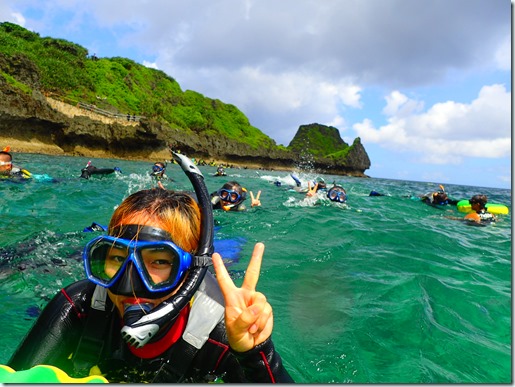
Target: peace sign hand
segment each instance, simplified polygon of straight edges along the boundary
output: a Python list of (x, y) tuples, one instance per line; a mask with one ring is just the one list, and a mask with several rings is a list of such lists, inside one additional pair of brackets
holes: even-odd
[(318, 187), (318, 181), (313, 187), (312, 189), (311, 185), (311, 181), (308, 181), (308, 192), (306, 194), (307, 197), (311, 197), (316, 195)]
[(226, 269), (221, 256), (217, 253), (213, 254), (212, 259), (218, 282), (225, 300), (225, 321), (229, 344), (232, 349), (238, 352), (244, 352), (249, 350), (260, 344), (270, 337), (273, 329), (273, 314), (271, 305), (267, 302), (266, 297), (261, 293), (255, 290), (259, 277), (262, 258), (264, 250), (264, 243), (256, 243), (241, 288), (235, 286)]
[(251, 207), (257, 206), (261, 206), (261, 203), (259, 199), (260, 198), (261, 190), (259, 190), (255, 198), (252, 191), (250, 191), (251, 199)]

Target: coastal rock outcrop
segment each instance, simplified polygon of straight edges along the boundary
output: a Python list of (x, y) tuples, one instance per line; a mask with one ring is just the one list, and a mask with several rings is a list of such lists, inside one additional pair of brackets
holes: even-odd
[[(244, 167), (271, 169), (290, 169), (302, 166), (307, 154), (311, 157), (309, 168), (327, 173), (358, 176), (365, 176), (364, 171), (370, 167), (370, 160), (358, 137), (351, 146), (342, 141), (337, 129), (315, 124), (301, 126), (290, 147), (281, 147), (274, 144), (264, 147), (253, 147), (243, 141), (238, 141), (219, 134), (171, 127), (164, 123), (142, 117), (138, 122), (100, 116), (77, 105), (69, 104), (43, 92), (39, 77), (39, 70), (32, 61), (22, 55), (10, 56), (0, 53), (0, 141), (6, 146), (17, 140), (18, 144), (16, 151), (141, 160), (158, 159), (170, 159), (168, 144), (188, 155), (197, 159), (226, 163)], [(315, 143), (311, 140), (315, 137), (320, 140)], [(311, 144), (306, 145), (306, 139), (310, 139)]]

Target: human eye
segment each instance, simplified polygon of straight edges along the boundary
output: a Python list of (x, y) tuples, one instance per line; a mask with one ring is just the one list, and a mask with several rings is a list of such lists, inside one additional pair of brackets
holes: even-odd
[(110, 262), (112, 264), (117, 264), (121, 265), (124, 262), (128, 255), (126, 250), (125, 249), (115, 248), (111, 248), (108, 253), (106, 257), (106, 261)]
[(169, 269), (173, 264), (174, 258), (174, 254), (168, 249), (164, 249), (158, 248), (160, 249), (145, 249), (142, 253), (146, 268), (159, 269), (157, 270), (164, 269)]

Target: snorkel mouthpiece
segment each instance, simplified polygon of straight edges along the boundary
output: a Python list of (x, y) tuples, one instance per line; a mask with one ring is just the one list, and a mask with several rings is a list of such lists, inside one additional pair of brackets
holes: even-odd
[(132, 325), (142, 317), (150, 312), (153, 307), (153, 305), (149, 303), (140, 303), (142, 304), (136, 303), (138, 304), (129, 304), (125, 305), (123, 318), (125, 323), (128, 325)]
[(128, 344), (136, 348), (141, 348), (146, 344), (156, 335), (159, 330), (159, 325), (155, 324), (148, 324), (132, 327), (135, 324), (151, 312), (153, 305), (148, 303), (143, 303), (141, 304), (136, 304), (126, 305), (123, 318), (125, 325), (121, 330), (121, 336)]

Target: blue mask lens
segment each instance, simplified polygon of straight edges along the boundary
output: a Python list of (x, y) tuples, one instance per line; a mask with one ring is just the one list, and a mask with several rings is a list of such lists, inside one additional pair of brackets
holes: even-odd
[(236, 203), (240, 201), (241, 197), (241, 196), (238, 192), (234, 190), (220, 189), (218, 192), (219, 197), (223, 200), (232, 203)]
[(331, 201), (339, 202), (342, 203), (346, 202), (346, 194), (344, 191), (332, 189), (328, 191), (327, 196)]
[(164, 168), (160, 166), (156, 165), (155, 164), (152, 168), (152, 170), (154, 173), (158, 173), (164, 170)]
[(122, 276), (130, 262), (132, 262), (143, 282), (150, 292), (159, 292), (173, 290), (180, 282), (191, 265), (193, 257), (170, 241), (142, 241), (130, 240), (108, 236), (100, 236), (90, 241), (84, 249), (83, 256), (86, 273), (89, 279), (96, 284), (108, 288), (112, 286)]

